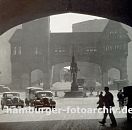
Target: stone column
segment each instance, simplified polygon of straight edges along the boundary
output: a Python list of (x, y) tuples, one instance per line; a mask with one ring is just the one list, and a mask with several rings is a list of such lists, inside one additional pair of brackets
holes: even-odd
[(123, 80), (127, 80), (128, 79), (127, 70), (127, 58), (123, 58), (122, 61), (120, 69), (120, 79)]
[(103, 86), (108, 86), (108, 71), (103, 71), (103, 78), (102, 82), (103, 80), (103, 85), (101, 86), (105, 87)]
[(52, 73), (51, 75), (52, 71), (52, 67), (50, 66), (45, 67), (48, 69), (44, 71), (43, 72), (44, 76), (43, 77), (43, 86), (44, 90), (49, 90), (51, 86), (51, 77)]
[(50, 87), (52, 87), (53, 80), (54, 70), (54, 65), (52, 65), (50, 75)]
[(29, 72), (25, 72), (21, 75), (22, 89), (24, 89), (27, 87), (30, 87), (31, 85), (31, 72), (27, 71)]
[(21, 75), (20, 73), (14, 73), (16, 74), (12, 74), (12, 80), (11, 89), (15, 90), (19, 90), (22, 89)]
[(106, 67), (101, 67), (101, 76), (102, 80), (101, 78), (102, 82), (102, 87), (108, 86), (108, 71)]
[(127, 68), (123, 67), (122, 66), (120, 73), (120, 79), (123, 80), (127, 80), (128, 77), (127, 72)]

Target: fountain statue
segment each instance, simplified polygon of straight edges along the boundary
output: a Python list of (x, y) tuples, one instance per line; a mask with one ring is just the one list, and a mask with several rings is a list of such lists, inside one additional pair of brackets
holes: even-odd
[(73, 49), (72, 61), (71, 62), (70, 69), (72, 80), (71, 87), (71, 91), (65, 92), (65, 97), (83, 97), (83, 92), (79, 90), (77, 82), (77, 74), (79, 70), (77, 64), (76, 60), (75, 62), (75, 56), (74, 51)]
[(73, 52), (72, 61), (70, 67), (71, 74), (72, 80), (71, 87), (71, 91), (78, 91), (77, 78), (78, 67), (76, 62), (75, 61), (75, 57)]

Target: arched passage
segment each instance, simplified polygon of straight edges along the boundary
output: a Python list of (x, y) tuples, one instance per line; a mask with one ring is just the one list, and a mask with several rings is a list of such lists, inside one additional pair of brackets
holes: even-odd
[[(85, 78), (85, 79), (87, 83), (87, 87), (89, 87), (91, 83), (92, 83), (92, 84), (95, 88), (96, 84), (96, 82), (102, 83), (101, 82), (101, 76), (102, 76), (101, 74), (99, 65), (95, 64), (96, 63), (82, 62), (77, 62), (78, 68), (79, 69), (77, 77), (78, 79)], [(54, 65), (52, 72), (53, 72), (53, 76), (52, 83), (64, 81), (65, 79), (64, 80), (65, 70), (64, 72), (65, 68), (65, 67), (70, 66), (70, 62), (64, 62), (66, 63), (62, 63)], [(68, 72), (68, 75), (71, 79), (70, 75), (70, 72)]]
[(51, 78), (52, 82), (51, 80), (52, 83), (59, 82), (60, 82), (64, 80), (64, 74), (65, 70), (64, 72), (64, 67), (69, 66), (70, 66), (70, 62), (67, 62), (58, 64), (52, 66), (52, 75), (51, 73), (52, 77), (51, 76), (52, 80)]
[(71, 77), (70, 66), (67, 66), (63, 67), (60, 71), (60, 80), (63, 81), (68, 82), (66, 81), (70, 82), (71, 81)]
[(31, 84), (32, 86), (37, 85), (41, 85), (41, 83), (43, 83), (44, 76), (43, 71), (39, 70), (40, 69), (36, 69), (32, 71), (31, 74)]
[(120, 80), (120, 70), (115, 68), (112, 68), (108, 70), (108, 81), (110, 85), (111, 83), (112, 85), (113, 81), (118, 80)]
[[(77, 38), (77, 34), (76, 36), (75, 34), (76, 38), (74, 37), (71, 39), (71, 43), (69, 42), (69, 39), (63, 39), (61, 42), (60, 39), (58, 43), (64, 43), (66, 40), (67, 42), (71, 44), (72, 42), (78, 43), (76, 42), (79, 41), (80, 42), (81, 41), (80, 47), (79, 45), (76, 50), (78, 51), (77, 56), (78, 58), (80, 55), (81, 59), (80, 57), (79, 61), (85, 61), (95, 62), (95, 60), (97, 64), (101, 64), (100, 61), (102, 61), (102, 56), (100, 60), (99, 62), (99, 59), (100, 57), (95, 57), (95, 55), (97, 51), (94, 47), (98, 47), (99, 44), (96, 45), (98, 46), (92, 46), (93, 42), (88, 42), (92, 44), (89, 45), (87, 49), (85, 45), (84, 48), (81, 48), (83, 42), (79, 38), (79, 40)], [(71, 55), (71, 53), (66, 53), (70, 55), (65, 55), (66, 50), (64, 49), (70, 48), (67, 43), (64, 44), (68, 47), (62, 46), (58, 46), (58, 48), (53, 48), (54, 50), (50, 52), (54, 52), (54, 55), (57, 57), (50, 60), (52, 61), (54, 59), (55, 63), (58, 59), (58, 63), (62, 62), (66, 62), (70, 60), (69, 59)], [(42, 62), (41, 68), (43, 68), (43, 63), (47, 63), (47, 61), (49, 54), (47, 53), (48, 54), (46, 58), (44, 58), (40, 55), (42, 54), (41, 49), (43, 50), (41, 47), (40, 52), (41, 53), (38, 53), (39, 51), (38, 47), (34, 48), (36, 49), (32, 49), (33, 48), (29, 46), (25, 48), (31, 48), (33, 53), (36, 55), (31, 57), (33, 58), (29, 59), (27, 57), (30, 55), (26, 55), (24, 58), (26, 57), (28, 62), (30, 60), (32, 59), (34, 64), (34, 60), (37, 64), (41, 62)], [(107, 51), (108, 53), (112, 50), (114, 51), (119, 49), (120, 51), (120, 47), (118, 46), (113, 46), (108, 44), (106, 47), (105, 45), (103, 50), (105, 54)], [(103, 63), (109, 63), (113, 62), (113, 58), (107, 58), (103, 61), (105, 62)], [(32, 39), (31, 42), (27, 41), (25, 42), (26, 44), (31, 43), (31, 45), (35, 45), (32, 43), (34, 42), (36, 38), (35, 36), (35, 39)], [(52, 46), (56, 45), (54, 39), (53, 40), (53, 44), (50, 44), (52, 48)], [(39, 38), (38, 38), (35, 44), (37, 47), (39, 39)], [(48, 50), (48, 44), (47, 42), (47, 47), (44, 47), (45, 50)], [(30, 35), (32, 38), (32, 32), (35, 32), (31, 30)], [(124, 67), (122, 71), (125, 73), (125, 67)], [(106, 40), (107, 39), (103, 40), (99, 43), (104, 43), (102, 42)], [(98, 48), (98, 49), (101, 53), (103, 51), (100, 51), (101, 48)], [(125, 77), (124, 75), (126, 74), (122, 74), (123, 79)], [(95, 37), (90, 41), (94, 41)], [(106, 35), (108, 30), (106, 30), (105, 29)], [(107, 66), (104, 64), (104, 66), (102, 64), (102, 67)], [(77, 39), (77, 41), (74, 41), (73, 39)], [(61, 79), (59, 78), (56, 80), (58, 81)], [(111, 24), (109, 24), (109, 27), (111, 27)], [(68, 35), (69, 36), (75, 36), (72, 34), (73, 35)], [(42, 39), (42, 43), (44, 40), (46, 39)], [(38, 55), (40, 57), (40, 61), (38, 57)], [(107, 29), (109, 29), (108, 27), (107, 25)], [(109, 37), (109, 33), (108, 31), (108, 35)], [(45, 33), (41, 33), (42, 35)], [(110, 59), (109, 61), (106, 59)], [(85, 40), (87, 41), (90, 39)], [(114, 38), (113, 42), (115, 40)], [(53, 56), (51, 55), (50, 55), (51, 57)], [(30, 63), (29, 63), (30, 65), (32, 64)], [(91, 72), (88, 73), (91, 74)], [(105, 74), (104, 77), (106, 77)], [(56, 79), (58, 77), (57, 75)], [(92, 49), (91, 46), (93, 47)], [(32, 51), (27, 51), (30, 52)], [(82, 54), (85, 53), (84, 55)], [(90, 56), (91, 58), (88, 57)], [(37, 19), (36, 21), (38, 21)], [(114, 22), (113, 24), (115, 24)], [(38, 30), (40, 30), (39, 28)], [(118, 39), (117, 41), (119, 41)], [(71, 50), (70, 52), (72, 52)], [(96, 55), (98, 56), (98, 54)], [(123, 65), (125, 66), (125, 64)], [(92, 68), (91, 70), (93, 70)], [(105, 71), (104, 69), (103, 71)], [(48, 25), (48, 22), (47, 23)], [(48, 33), (49, 35), (49, 32)], [(67, 36), (67, 33), (66, 35)], [(124, 46), (123, 47), (124, 49)], [(62, 56), (64, 57), (61, 57)], [(33, 59), (34, 58), (36, 59)]]
[(123, 88), (123, 87), (128, 85), (128, 81), (126, 76), (125, 78), (126, 74), (124, 74), (124, 69), (120, 68), (110, 68), (108, 71), (108, 85), (109, 85), (111, 89), (114, 89), (118, 90)]

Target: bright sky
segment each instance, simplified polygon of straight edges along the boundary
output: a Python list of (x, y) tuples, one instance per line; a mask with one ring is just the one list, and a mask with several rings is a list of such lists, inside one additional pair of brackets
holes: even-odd
[(72, 24), (84, 21), (96, 19), (102, 19), (102, 18), (94, 16), (80, 14), (74, 13), (64, 13), (66, 14), (55, 15), (51, 16), (50, 19), (50, 26), (51, 32), (72, 32)]

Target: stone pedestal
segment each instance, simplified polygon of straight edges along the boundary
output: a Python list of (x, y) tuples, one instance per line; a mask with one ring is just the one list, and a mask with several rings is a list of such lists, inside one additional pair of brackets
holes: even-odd
[(72, 82), (71, 85), (71, 91), (78, 91), (78, 86), (76, 82)]
[(75, 98), (80, 97), (84, 97), (84, 93), (81, 91), (79, 91), (78, 86), (76, 80), (73, 80), (72, 84), (71, 82), (71, 91), (67, 92), (65, 92), (65, 96), (63, 97), (70, 98)]
[(70, 92), (65, 92), (65, 96), (63, 97), (68, 98), (73, 98), (84, 97), (84, 95), (82, 91), (68, 91)]

